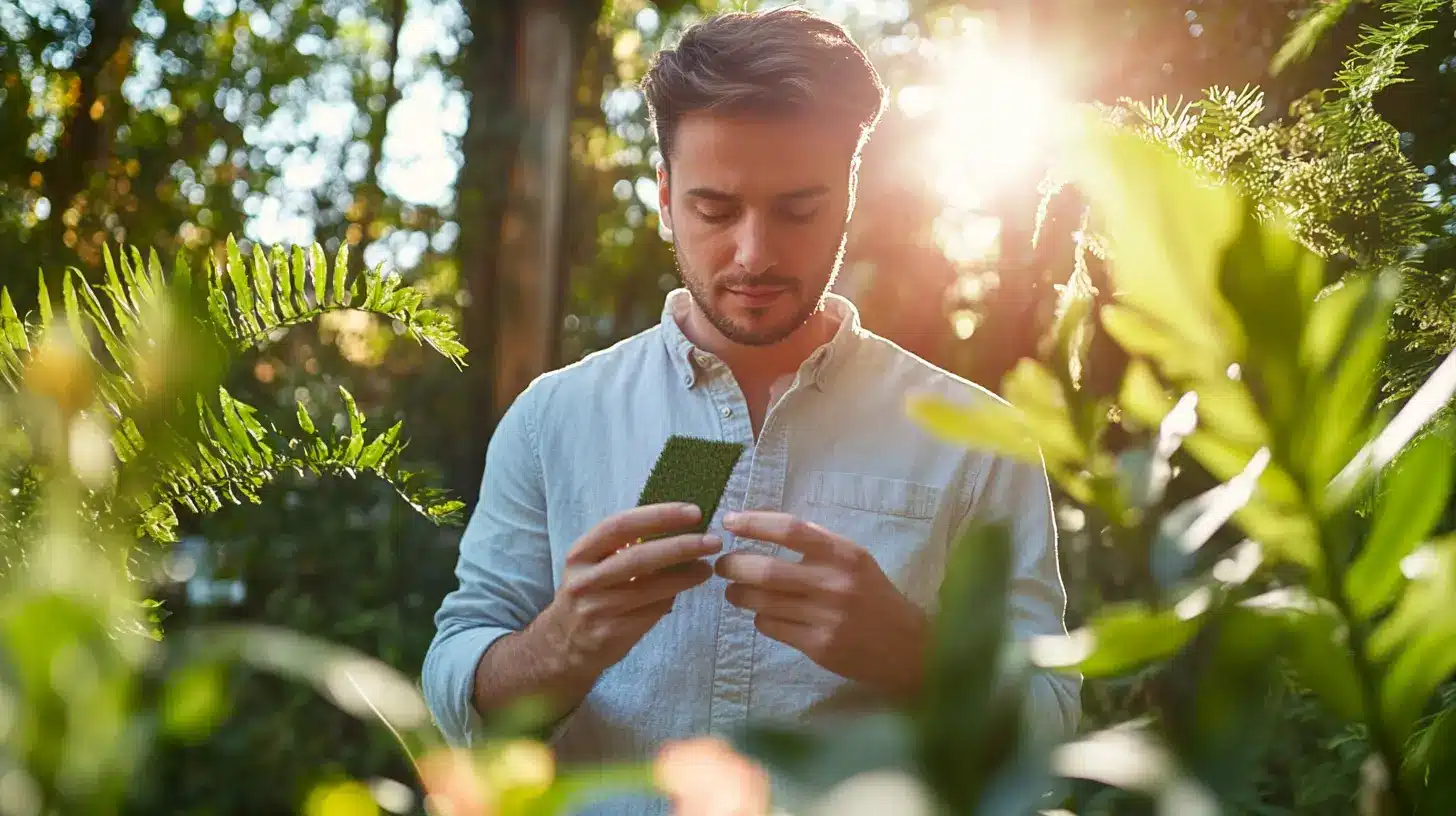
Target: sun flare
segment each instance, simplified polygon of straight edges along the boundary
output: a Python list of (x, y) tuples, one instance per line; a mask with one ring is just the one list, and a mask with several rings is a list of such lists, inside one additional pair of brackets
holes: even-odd
[(896, 100), (907, 117), (924, 121), (923, 166), (929, 184), (949, 208), (978, 210), (1009, 184), (1037, 183), (1030, 175), (1050, 148), (1066, 104), (1055, 77), (1045, 62), (998, 46), (975, 27), (963, 34), (939, 43), (932, 73), (925, 84), (908, 86), (900, 91)]

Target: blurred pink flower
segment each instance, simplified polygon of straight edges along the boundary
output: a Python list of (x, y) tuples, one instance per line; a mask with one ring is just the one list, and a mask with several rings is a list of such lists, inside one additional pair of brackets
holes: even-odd
[(442, 748), (426, 755), (417, 764), (417, 769), (426, 794), (429, 812), (443, 816), (494, 816), (496, 809), (485, 783), (469, 752)]
[(656, 784), (672, 799), (675, 816), (767, 816), (770, 798), (768, 777), (759, 766), (735, 751), (723, 740), (713, 737), (702, 737), (669, 743), (658, 752), (653, 769)]

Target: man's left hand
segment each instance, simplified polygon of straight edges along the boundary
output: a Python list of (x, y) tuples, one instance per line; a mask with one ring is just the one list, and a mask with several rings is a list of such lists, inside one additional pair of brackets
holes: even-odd
[(803, 554), (798, 563), (773, 556), (740, 552), (726, 553), (716, 562), (716, 572), (731, 582), (726, 594), (732, 605), (756, 612), (755, 627), (764, 635), (797, 649), (822, 667), (851, 680), (866, 683), (895, 700), (908, 701), (917, 694), (922, 683), (930, 628), (927, 616), (895, 587), (872, 556), (859, 545), (818, 525), (783, 513), (753, 511), (727, 514), (724, 527), (737, 536), (771, 542)]

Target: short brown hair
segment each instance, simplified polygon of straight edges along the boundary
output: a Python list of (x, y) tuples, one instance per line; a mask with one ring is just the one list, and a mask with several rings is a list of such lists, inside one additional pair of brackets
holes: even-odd
[(687, 113), (706, 110), (755, 115), (776, 115), (810, 111), (839, 119), (854, 138), (855, 158), (881, 117), (886, 95), (878, 73), (863, 52), (842, 27), (799, 7), (787, 7), (758, 12), (729, 12), (714, 16), (687, 28), (676, 47), (659, 51), (641, 83), (665, 165), (669, 165), (677, 123)]

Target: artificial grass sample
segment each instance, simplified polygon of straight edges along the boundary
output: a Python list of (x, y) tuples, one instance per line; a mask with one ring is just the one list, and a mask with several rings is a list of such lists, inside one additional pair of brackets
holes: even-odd
[(733, 470), (744, 449), (744, 444), (677, 435), (673, 435), (667, 440), (639, 497), (638, 506), (668, 502), (683, 502), (696, 504), (703, 514), (697, 525), (681, 532), (705, 533), (717, 508)]

